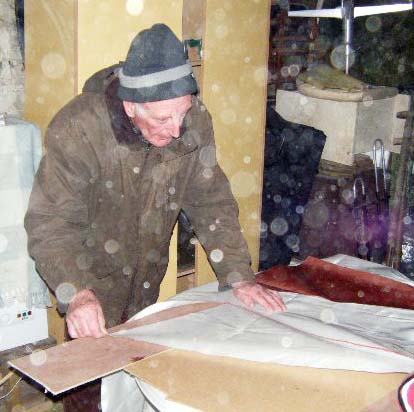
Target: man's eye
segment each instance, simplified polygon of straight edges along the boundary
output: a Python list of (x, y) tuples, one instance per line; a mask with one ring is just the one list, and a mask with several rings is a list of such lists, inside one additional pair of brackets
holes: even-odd
[(158, 123), (163, 124), (167, 123), (168, 119), (169, 118), (165, 118), (163, 119), (157, 119)]

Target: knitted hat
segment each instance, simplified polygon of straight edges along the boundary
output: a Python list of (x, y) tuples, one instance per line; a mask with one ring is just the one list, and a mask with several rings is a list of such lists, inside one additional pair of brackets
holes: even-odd
[(117, 95), (123, 100), (142, 103), (170, 99), (197, 92), (197, 85), (192, 70), (191, 64), (187, 63), (183, 45), (166, 24), (155, 24), (149, 29), (143, 30), (134, 38), (129, 49), (126, 60), (119, 73), (120, 84)]

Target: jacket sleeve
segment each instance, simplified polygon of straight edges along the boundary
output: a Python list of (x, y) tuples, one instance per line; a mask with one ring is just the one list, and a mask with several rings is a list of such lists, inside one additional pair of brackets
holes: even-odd
[(194, 229), (195, 234), (203, 247), (219, 281), (219, 290), (226, 289), (236, 282), (246, 280), (254, 282), (255, 278), (250, 265), (251, 259), (238, 219), (238, 206), (232, 194), (229, 182), (222, 170), (217, 162), (213, 129), (210, 115), (206, 114), (207, 119), (201, 133), (199, 134), (201, 143), (195, 154), (193, 169), (187, 185), (184, 199), (183, 210), (188, 217)]
[(68, 302), (75, 292), (89, 286), (93, 276), (89, 271), (92, 259), (85, 247), (88, 229), (89, 201), (93, 179), (97, 179), (92, 170), (93, 158), (88, 156), (87, 145), (82, 145), (82, 134), (78, 130), (76, 122), (58, 115), (49, 126), (45, 137), (46, 153), (43, 157), (36, 175), (25, 220), (25, 226), (28, 236), (28, 247), (29, 253), (35, 261), (38, 272), (57, 297), (59, 311), (64, 312)]

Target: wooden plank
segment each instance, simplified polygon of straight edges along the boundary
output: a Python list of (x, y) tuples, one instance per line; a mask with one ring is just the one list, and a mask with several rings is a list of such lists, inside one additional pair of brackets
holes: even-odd
[(167, 349), (166, 347), (122, 337), (113, 337), (109, 335), (102, 338), (85, 338), (77, 339), (31, 355), (9, 362), (11, 366), (39, 383), (54, 395), (56, 395), (119, 370), (141, 358), (149, 356)]
[(183, 0), (182, 28), (183, 36), (183, 40), (192, 39), (198, 39), (202, 38), (203, 32), (204, 10), (205, 6), (204, 4), (204, 0)]
[(114, 327), (108, 330), (110, 334), (122, 330), (127, 330), (142, 326), (167, 320), (208, 309), (216, 307), (223, 303), (217, 302), (198, 302), (184, 305), (163, 310), (153, 314), (147, 316), (140, 319), (133, 320), (123, 324)]
[(409, 178), (409, 164), (410, 158), (414, 144), (414, 96), (410, 97), (409, 109), (404, 116), (406, 118), (400, 152), (400, 162), (395, 185), (395, 190), (393, 198), (391, 202), (391, 207), (389, 219), (389, 225), (387, 245), (387, 255), (385, 260), (387, 265), (398, 270), (400, 269), (402, 254), (404, 215), (407, 204), (407, 186)]
[[(122, 369), (126, 366), (138, 360), (158, 353), (169, 348), (164, 346), (136, 340), (125, 337), (108, 335), (102, 338), (83, 338), (70, 341), (43, 351), (39, 351), (27, 356), (8, 362), (12, 367), (39, 383), (55, 395)], [(111, 328), (108, 332), (112, 333), (162, 321), (204, 310), (220, 305), (220, 303), (212, 302), (201, 302), (176, 307), (153, 314), (146, 317)]]
[[(398, 411), (398, 402), (395, 391), (407, 374), (401, 373), (377, 374), (373, 373), (291, 366), (247, 361), (233, 358), (206, 355), (193, 352), (173, 349), (127, 367), (126, 371), (154, 386), (166, 394), (168, 399), (185, 404), (206, 412), (219, 412), (284, 411), (307, 412), (311, 411), (326, 412), (375, 412), (384, 411), (391, 412)], [(379, 405), (386, 405), (385, 409), (378, 409)]]

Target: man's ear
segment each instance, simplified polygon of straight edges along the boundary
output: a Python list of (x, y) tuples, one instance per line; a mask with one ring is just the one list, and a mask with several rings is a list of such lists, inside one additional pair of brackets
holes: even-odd
[(123, 106), (126, 113), (128, 117), (133, 118), (135, 115), (136, 114), (135, 109), (135, 103), (133, 102), (127, 101), (123, 101)]

